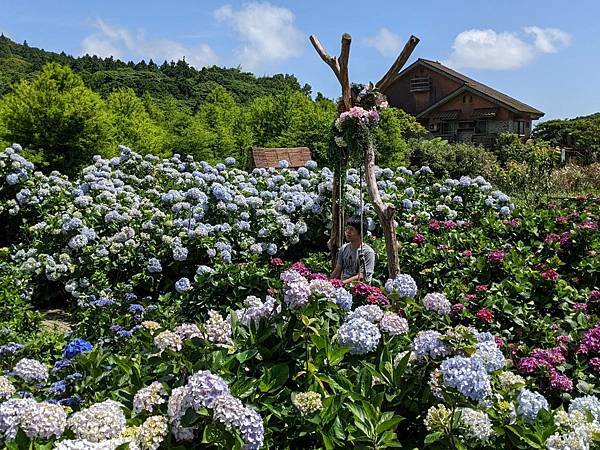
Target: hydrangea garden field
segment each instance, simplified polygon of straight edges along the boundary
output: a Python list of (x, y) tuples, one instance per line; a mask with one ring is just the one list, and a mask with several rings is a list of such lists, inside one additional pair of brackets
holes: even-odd
[[(333, 173), (311, 161), (295, 171), (283, 160), (278, 168), (241, 171), (231, 157), (214, 166), (175, 154), (170, 160), (138, 154), (124, 146), (114, 159), (94, 158), (76, 180), (54, 172), (45, 176), (13, 146), (0, 153), (0, 359), (0, 443), (9, 449), (48, 448), (68, 449), (167, 448), (277, 449), (392, 448), (479, 449), (491, 448), (590, 449), (600, 444), (600, 340), (599, 239), (600, 198), (589, 196), (563, 200), (535, 208), (518, 205), (480, 177), (436, 180), (429, 169), (377, 169), (377, 185), (384, 201), (395, 205), (402, 275), (387, 280), (384, 246), (371, 204), (364, 204), (372, 235), (367, 241), (379, 254), (373, 283), (344, 286), (330, 276), (327, 242)], [(70, 312), (69, 332), (47, 336), (41, 329), (41, 311), (57, 306)], [(348, 170), (345, 202), (353, 213), (361, 206), (358, 171)]]

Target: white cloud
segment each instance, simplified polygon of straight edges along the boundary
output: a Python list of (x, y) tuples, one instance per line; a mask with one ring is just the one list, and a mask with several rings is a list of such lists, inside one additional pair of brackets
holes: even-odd
[(96, 55), (102, 57), (112, 56), (116, 58), (122, 58), (124, 54), (129, 58), (147, 60), (152, 59), (159, 64), (163, 61), (179, 60), (184, 58), (191, 65), (198, 68), (218, 63), (218, 57), (208, 44), (202, 44), (192, 47), (188, 47), (178, 42), (166, 39), (149, 40), (145, 38), (143, 31), (139, 31), (135, 34), (124, 28), (111, 25), (100, 19), (96, 21), (96, 32), (86, 37), (82, 42), (82, 54)]
[(234, 10), (231, 5), (225, 5), (213, 12), (216, 18), (228, 24), (235, 32), (244, 45), (234, 51), (239, 64), (246, 69), (252, 70), (269, 63), (286, 60), (301, 54), (307, 42), (304, 34), (296, 27), (294, 14), (288, 9), (271, 5), (270, 3), (248, 3), (239, 10)]
[(388, 57), (397, 57), (404, 45), (401, 37), (383, 26), (376, 35), (365, 39), (365, 42), (368, 46), (373, 47), (382, 55)]
[(452, 52), (450, 56), (444, 63), (452, 67), (499, 70), (506, 70), (519, 68), (529, 63), (537, 56), (544, 53), (553, 53), (570, 44), (570, 35), (560, 30), (552, 28), (542, 28), (532, 26), (524, 29), (526, 34), (534, 37), (534, 42), (529, 42), (521, 38), (517, 33), (509, 32), (497, 32), (491, 29), (473, 29), (464, 31), (457, 35), (452, 46)]
[(543, 53), (555, 53), (561, 48), (570, 45), (571, 41), (570, 35), (561, 30), (553, 28), (542, 28), (534, 26), (524, 28), (525, 32), (534, 36), (535, 38), (534, 45), (537, 50)]

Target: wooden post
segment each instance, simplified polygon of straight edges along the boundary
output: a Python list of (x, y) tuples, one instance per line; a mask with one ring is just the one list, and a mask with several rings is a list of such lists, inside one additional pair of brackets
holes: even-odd
[[(318, 54), (325, 63), (330, 66), (341, 86), (342, 94), (341, 102), (337, 112), (341, 113), (347, 111), (352, 107), (351, 91), (350, 86), (348, 70), (348, 64), (351, 41), (351, 36), (345, 32), (342, 36), (341, 49), (339, 58), (330, 56), (315, 35), (310, 35), (310, 41)], [(331, 252), (331, 264), (333, 269), (336, 265), (338, 249), (343, 244), (344, 228), (344, 212), (340, 200), (340, 194), (342, 190), (341, 181), (341, 175), (338, 170), (338, 168), (334, 168), (334, 174), (332, 192), (332, 228), (328, 245)], [(341, 166), (346, 167), (347, 159), (344, 155), (340, 155), (342, 162)]]
[(395, 278), (399, 271), (399, 264), (398, 247), (396, 233), (396, 228), (394, 224), (395, 207), (391, 204), (384, 204), (380, 196), (374, 171), (375, 161), (375, 154), (373, 146), (370, 142), (365, 148), (364, 157), (365, 174), (367, 189), (371, 198), (373, 206), (376, 212), (382, 227), (386, 244), (386, 252), (388, 267), (388, 273), (390, 278)]

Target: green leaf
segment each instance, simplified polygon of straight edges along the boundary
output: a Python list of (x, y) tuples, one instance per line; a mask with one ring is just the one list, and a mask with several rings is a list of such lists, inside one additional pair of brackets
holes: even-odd
[(339, 364), (343, 359), (346, 353), (350, 351), (350, 347), (336, 347), (330, 348), (327, 352), (327, 359), (331, 366), (335, 366)]
[(266, 369), (264, 374), (261, 378), (259, 382), (259, 389), (263, 392), (271, 392), (275, 391), (283, 386), (287, 381), (289, 377), (289, 366), (285, 363), (280, 363)]
[(397, 426), (404, 418), (400, 416), (395, 416), (392, 418), (381, 422), (377, 425), (375, 430), (376, 434), (380, 434), (384, 432), (384, 431), (391, 430), (395, 429)]
[(444, 433), (437, 431), (439, 432), (434, 432), (427, 435), (424, 440), (424, 444), (428, 445), (438, 441), (444, 437)]
[(241, 352), (236, 353), (235, 358), (242, 364), (255, 356), (258, 352), (256, 349), (250, 349), (252, 350), (248, 350)]

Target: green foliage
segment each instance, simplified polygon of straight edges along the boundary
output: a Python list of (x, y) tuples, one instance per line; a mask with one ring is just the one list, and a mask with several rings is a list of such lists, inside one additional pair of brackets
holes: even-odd
[(122, 89), (113, 92), (109, 95), (106, 101), (107, 108), (111, 114), (114, 130), (114, 140), (119, 144), (125, 145), (135, 149), (141, 153), (150, 153), (163, 156), (167, 137), (166, 131), (157, 124), (146, 110), (143, 100), (136, 96), (132, 89)]
[(497, 139), (493, 151), (500, 163), (502, 168), (498, 168), (493, 178), (494, 182), (502, 189), (535, 198), (542, 194), (548, 193), (550, 189), (550, 174), (558, 166), (560, 156), (556, 149), (549, 147), (547, 143), (541, 140), (522, 142), (518, 135), (510, 133), (501, 133)]
[(588, 116), (584, 116), (565, 120), (551, 120), (543, 122), (537, 125), (533, 131), (533, 137), (542, 139), (554, 146), (558, 146), (574, 148), (581, 156), (581, 162), (586, 163), (597, 162), (599, 157), (600, 143), (600, 113), (596, 113)]
[(237, 104), (234, 98), (226, 89), (219, 85), (213, 84), (211, 90), (200, 107), (197, 113), (193, 118), (190, 125), (190, 131), (198, 139), (195, 150), (192, 155), (213, 163), (222, 160), (224, 156), (232, 156), (239, 160), (246, 162), (252, 142), (252, 134), (244, 116), (242, 108)]
[(301, 86), (295, 76), (286, 74), (258, 77), (251, 73), (242, 71), (238, 68), (207, 67), (197, 70), (184, 61), (170, 62), (165, 61), (159, 67), (154, 61), (134, 63), (88, 55), (76, 58), (63, 53), (59, 54), (16, 43), (3, 35), (0, 39), (0, 96), (9, 92), (11, 83), (25, 79), (31, 79), (48, 63), (57, 63), (69, 67), (76, 73), (80, 75), (88, 87), (104, 96), (115, 90), (131, 88), (139, 97), (147, 93), (159, 99), (173, 97), (182, 104), (195, 110), (210, 92), (214, 84), (219, 84), (232, 94), (238, 103), (245, 104), (258, 97), (275, 95), (285, 90), (291, 90), (309, 94), (311, 90), (309, 85)]
[(525, 163), (542, 171), (546, 172), (556, 167), (559, 162), (559, 153), (553, 148), (549, 147), (547, 143), (541, 140), (522, 142), (517, 134), (511, 133), (500, 133), (497, 138), (494, 146), (492, 150), (497, 157), (499, 162), (504, 166), (511, 161), (519, 163)]
[(394, 168), (406, 164), (406, 153), (408, 149), (408, 140), (423, 137), (426, 133), (425, 128), (411, 115), (398, 108), (389, 108), (381, 112), (381, 119), (377, 127), (373, 132), (376, 149), (378, 153), (377, 158), (377, 164), (381, 167), (387, 167)]
[(317, 155), (321, 158), (325, 154), (328, 148), (331, 124), (336, 116), (336, 109), (334, 103), (325, 99), (314, 102), (307, 96), (299, 92), (285, 91), (275, 96), (259, 98), (250, 103), (248, 110), (248, 120), (255, 138), (255, 145), (268, 147), (299, 146), (308, 146)]
[(481, 147), (465, 143), (450, 143), (440, 138), (436, 138), (428, 140), (414, 140), (409, 143), (408, 158), (411, 166), (417, 168), (427, 165), (431, 168), (436, 175), (458, 178), (463, 175), (468, 175), (473, 176), (482, 175), (487, 178), (494, 172), (496, 161), (495, 156)]
[(68, 68), (55, 64), (49, 64), (31, 82), (21, 81), (12, 92), (0, 100), (0, 118), (2, 137), (6, 141), (18, 142), (32, 151), (41, 153), (50, 166), (65, 173), (73, 173), (83, 162), (87, 162), (93, 154), (104, 153), (109, 144), (112, 131), (110, 116), (100, 96), (84, 86), (82, 80)]

